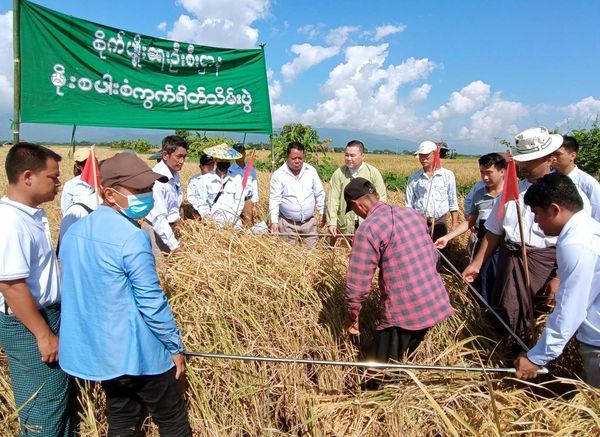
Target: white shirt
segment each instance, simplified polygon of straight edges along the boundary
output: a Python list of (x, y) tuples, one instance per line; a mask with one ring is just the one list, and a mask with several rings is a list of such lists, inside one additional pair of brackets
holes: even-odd
[[(252, 203), (257, 204), (259, 201), (258, 187), (257, 174), (254, 166), (250, 171), (246, 186), (246, 188), (250, 187), (250, 192), (246, 195), (250, 195)], [(240, 181), (240, 186), (243, 179), (244, 175), (248, 165), (247, 162), (243, 168), (239, 166), (236, 162), (233, 162), (229, 169), (229, 174), (233, 177), (238, 177)]]
[(591, 215), (596, 221), (600, 221), (600, 183), (594, 177), (575, 166), (573, 170), (568, 175), (579, 189), (585, 193), (589, 200), (591, 205)]
[[(501, 196), (498, 197), (485, 223), (486, 229), (496, 235), (501, 235), (505, 232), (505, 240), (521, 245), (517, 210), (515, 201), (506, 202), (504, 206), (504, 216), (497, 217)], [(539, 248), (544, 248), (556, 246), (556, 237), (549, 237), (545, 235), (534, 220), (534, 215), (530, 207), (524, 204), (524, 196), (526, 191), (532, 184), (525, 179), (519, 181), (519, 204), (521, 208), (524, 233), (524, 240), (525, 244)], [(584, 211), (589, 215), (591, 210), (590, 203), (585, 194), (578, 189), (579, 193), (582, 198), (584, 205)]]
[[(95, 192), (94, 192), (85, 199), (73, 204), (63, 213), (63, 217), (60, 223), (59, 234), (59, 243), (68, 229), (68, 228), (78, 220), (83, 217), (87, 216), (89, 213), (87, 209), (82, 206), (83, 204), (93, 211), (97, 208), (97, 200)], [(101, 199), (99, 203), (103, 203)]]
[(354, 169), (348, 167), (350, 174), (352, 178), (356, 178), (359, 172), (363, 167), (364, 165), (364, 161), (358, 168)]
[(61, 197), (61, 209), (63, 216), (64, 216), (68, 208), (75, 203), (86, 201), (91, 194), (95, 192), (94, 188), (85, 182), (81, 180), (81, 174), (71, 179), (64, 184)]
[(304, 222), (308, 220), (314, 215), (315, 206), (321, 215), (324, 215), (325, 199), (325, 195), (322, 183), (315, 168), (309, 164), (304, 163), (297, 177), (290, 171), (286, 163), (285, 163), (273, 173), (270, 184), (269, 211), (271, 223), (277, 224), (280, 215), (290, 220), (300, 222)]
[[(237, 227), (241, 227), (241, 221), (240, 216), (244, 206), (244, 201), (251, 193), (249, 184), (243, 191), (240, 178), (227, 175), (222, 179), (215, 173), (211, 172), (206, 174), (196, 174), (190, 179), (187, 190), (187, 200), (201, 216), (203, 219), (209, 218), (222, 225), (226, 223), (230, 223)], [(222, 194), (215, 200), (222, 188)]]
[(547, 319), (546, 326), (538, 342), (526, 355), (535, 364), (544, 365), (561, 354), (566, 344), (577, 330), (577, 340), (592, 346), (600, 347), (600, 224), (582, 210), (572, 216), (563, 228), (557, 239), (557, 262), (560, 285), (556, 295), (556, 307)]
[[(421, 169), (411, 175), (408, 180), (406, 188), (406, 206), (418, 211), (422, 215), (436, 219), (445, 217), (448, 211), (458, 211), (455, 176), (450, 170), (444, 168), (440, 168), (433, 173), (431, 178)], [(431, 186), (431, 194), (428, 193)]]
[(180, 220), (180, 215), (179, 210), (183, 200), (183, 191), (180, 184), (179, 173), (173, 174), (163, 160), (153, 167), (153, 171), (170, 178), (165, 184), (158, 181), (154, 183), (153, 190), (154, 206), (146, 218), (151, 223), (154, 230), (164, 243), (172, 250), (178, 249), (179, 244), (170, 225)]
[[(60, 274), (57, 259), (52, 244), (48, 221), (47, 217), (43, 209), (30, 207), (21, 203), (13, 201), (5, 196), (0, 202), (0, 250), (2, 254), (0, 258), (0, 281), (8, 281), (24, 279), (38, 308), (46, 307), (60, 301)], [(4, 297), (0, 292), (0, 310), (4, 312)]]

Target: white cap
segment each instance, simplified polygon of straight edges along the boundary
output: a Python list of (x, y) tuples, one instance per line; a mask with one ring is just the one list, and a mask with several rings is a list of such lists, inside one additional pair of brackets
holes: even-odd
[(415, 153), (415, 155), (422, 154), (427, 155), (432, 152), (436, 150), (437, 150), (437, 144), (432, 141), (427, 140), (422, 142), (421, 142), (417, 149)]

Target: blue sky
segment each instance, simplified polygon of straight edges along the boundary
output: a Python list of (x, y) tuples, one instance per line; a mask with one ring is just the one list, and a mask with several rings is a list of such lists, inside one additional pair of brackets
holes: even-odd
[[(76, 16), (123, 29), (199, 44), (233, 47), (253, 47), (262, 42), (266, 43), (274, 125), (298, 121), (325, 128), (351, 130), (383, 135), (399, 143), (441, 138), (472, 152), (492, 150), (501, 139), (509, 139), (518, 131), (536, 125), (567, 131), (573, 128), (588, 127), (600, 114), (600, 29), (600, 2), (595, 0), (551, 1), (338, 1), (196, 0), (96, 1), (38, 0), (40, 4)], [(12, 42), (10, 28), (12, 1), (0, 0), (0, 76), (0, 137), (7, 137), (12, 98)], [(68, 140), (70, 129), (45, 127), (44, 131)], [(34, 137), (39, 135), (40, 126), (25, 126), (24, 131)]]

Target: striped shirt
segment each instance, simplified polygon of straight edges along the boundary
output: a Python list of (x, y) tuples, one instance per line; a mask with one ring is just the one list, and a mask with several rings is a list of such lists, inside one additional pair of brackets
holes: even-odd
[(372, 279), (378, 266), (381, 309), (377, 330), (393, 327), (399, 327), (410, 330), (418, 330), (430, 327), (450, 316), (453, 312), (446, 289), (436, 267), (438, 259), (438, 254), (429, 235), (424, 218), (415, 211), (409, 208), (393, 207), (379, 201), (369, 212), (367, 217), (356, 232), (347, 273), (345, 299), (346, 310), (350, 320), (357, 320), (362, 304), (371, 291)]

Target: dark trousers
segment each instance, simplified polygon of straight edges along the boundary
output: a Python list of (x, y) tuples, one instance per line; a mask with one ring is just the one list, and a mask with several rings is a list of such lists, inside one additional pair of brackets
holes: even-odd
[(179, 384), (175, 377), (175, 367), (162, 374), (143, 376), (124, 376), (102, 382), (102, 386), (105, 392), (107, 400), (107, 412), (109, 429), (108, 437), (127, 437), (134, 436), (136, 426), (140, 418), (143, 406), (147, 408), (159, 428), (160, 436), (165, 437), (191, 437), (192, 435), (188, 419), (187, 407), (183, 397), (179, 390)]
[[(415, 331), (407, 330), (400, 327), (390, 327), (376, 332), (372, 349), (368, 357), (377, 362), (401, 361), (406, 356), (410, 355), (419, 345), (430, 328), (427, 328)], [(373, 390), (378, 389), (385, 378), (377, 375), (377, 372), (369, 372), (370, 374), (362, 386), (368, 390)]]

